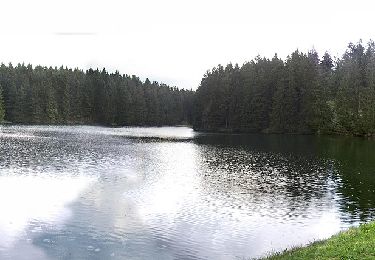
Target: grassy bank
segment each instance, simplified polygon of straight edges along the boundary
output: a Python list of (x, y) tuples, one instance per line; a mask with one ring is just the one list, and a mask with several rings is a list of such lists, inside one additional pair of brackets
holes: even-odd
[(293, 259), (367, 259), (375, 259), (375, 222), (362, 225), (357, 228), (352, 228), (344, 232), (342, 232), (326, 240), (315, 242), (309, 245), (309, 246), (297, 248), (270, 256), (264, 259), (272, 260)]

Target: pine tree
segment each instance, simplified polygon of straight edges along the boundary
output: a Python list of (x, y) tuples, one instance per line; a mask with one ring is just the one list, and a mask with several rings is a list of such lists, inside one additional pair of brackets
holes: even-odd
[(0, 122), (1, 124), (4, 120), (5, 116), (5, 110), (3, 98), (3, 93), (1, 85), (0, 88)]

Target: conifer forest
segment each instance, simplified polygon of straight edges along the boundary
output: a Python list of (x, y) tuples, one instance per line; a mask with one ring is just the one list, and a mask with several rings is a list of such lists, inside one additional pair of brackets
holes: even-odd
[(105, 69), (87, 70), (36, 66), (20, 64), (15, 66), (11, 64), (0, 66), (0, 120), (11, 123), (22, 124), (87, 124), (113, 126), (153, 126), (187, 124), (193, 125), (194, 129), (204, 131), (283, 133), (332, 133), (365, 136), (372, 136), (375, 132), (375, 45), (372, 40), (365, 44), (360, 41), (355, 44), (350, 43), (342, 57), (333, 57), (327, 52), (321, 55), (314, 50), (304, 53), (297, 50), (282, 60), (276, 53), (273, 58), (258, 57), (240, 66), (236, 64), (219, 65), (205, 73), (196, 91), (181, 89), (147, 79), (143, 81), (136, 76), (122, 75), (118, 72), (108, 73)]

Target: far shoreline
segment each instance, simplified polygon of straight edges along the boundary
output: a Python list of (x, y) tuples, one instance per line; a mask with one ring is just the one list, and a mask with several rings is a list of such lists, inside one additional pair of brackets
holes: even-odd
[(375, 135), (365, 135), (348, 133), (334, 132), (326, 132), (322, 133), (314, 132), (289, 132), (271, 131), (267, 130), (263, 131), (255, 131), (244, 129), (221, 128), (209, 129), (201, 128), (197, 128), (190, 124), (186, 124), (164, 125), (116, 125), (100, 124), (78, 123), (45, 123), (16, 123), (5, 121), (0, 123), (0, 127), (3, 126), (52, 126), (56, 127), (61, 126), (88, 126), (93, 127), (116, 128), (123, 128), (138, 127), (136, 128), (149, 127), (159, 128), (166, 127), (184, 127), (191, 128), (195, 132), (199, 133), (212, 134), (245, 135), (251, 135), (255, 134), (267, 136), (275, 135), (296, 136), (301, 136), (340, 137), (351, 137), (363, 139), (368, 140), (375, 140)]

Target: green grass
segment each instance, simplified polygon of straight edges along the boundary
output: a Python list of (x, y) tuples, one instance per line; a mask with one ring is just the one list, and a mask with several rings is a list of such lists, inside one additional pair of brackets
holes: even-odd
[(264, 258), (269, 260), (298, 259), (358, 259), (362, 260), (367, 259), (375, 259), (375, 222), (364, 224), (356, 228), (352, 228), (346, 231), (340, 233), (326, 240), (315, 242), (305, 247), (296, 248), (269, 256), (269, 257)]

